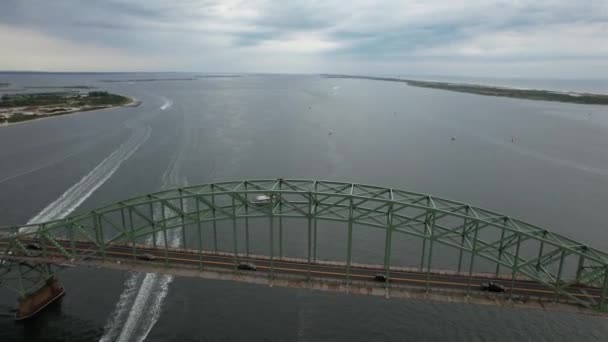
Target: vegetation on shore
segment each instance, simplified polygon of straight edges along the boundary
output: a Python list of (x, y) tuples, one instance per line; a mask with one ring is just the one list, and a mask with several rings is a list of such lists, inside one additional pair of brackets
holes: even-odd
[(9, 123), (37, 119), (43, 117), (55, 116), (82, 111), (87, 111), (127, 105), (133, 102), (131, 98), (102, 91), (91, 91), (87, 93), (71, 92), (49, 93), (33, 93), (7, 94), (3, 95), (0, 100), (0, 122)]
[(6, 87), (10, 86), (10, 83), (0, 83), (0, 87)]
[(130, 99), (121, 95), (111, 94), (106, 91), (91, 91), (87, 94), (69, 93), (44, 93), (28, 94), (26, 93), (10, 95), (3, 95), (0, 104), (0, 108), (34, 106), (64, 105), (65, 106), (110, 105), (123, 105), (129, 103)]
[(522, 99), (563, 102), (582, 104), (608, 105), (608, 95), (602, 94), (580, 93), (530, 89), (522, 89), (480, 85), (442, 82), (422, 81), (406, 79), (382, 77), (341, 75), (321, 75), (328, 78), (346, 78), (376, 80), (381, 81), (402, 82), (411, 86), (437, 89), (488, 96), (508, 97)]
[(26, 86), (23, 88), (28, 89), (95, 89), (95, 87), (89, 86), (77, 85), (75, 86)]

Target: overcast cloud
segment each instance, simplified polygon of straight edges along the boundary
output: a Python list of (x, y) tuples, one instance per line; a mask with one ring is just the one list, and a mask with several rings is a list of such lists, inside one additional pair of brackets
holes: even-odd
[(184, 1), (136, 0), (107, 0), (89, 1), (67, 0), (1, 0), (0, 5), (0, 70), (89, 71), (155, 71), (341, 73), (372, 74), (443, 74), (484, 76), (583, 77), (608, 77), (608, 0), (516, 1), (473, 0), (375, 1), (286, 1), (188, 0)]

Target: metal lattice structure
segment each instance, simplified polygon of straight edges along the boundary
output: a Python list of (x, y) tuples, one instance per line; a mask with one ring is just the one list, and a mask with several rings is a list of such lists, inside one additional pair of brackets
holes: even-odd
[[(137, 243), (145, 242), (166, 251), (180, 246), (171, 245), (169, 235), (181, 234), (181, 246), (186, 246), (186, 239), (202, 253), (202, 229), (216, 229), (216, 222), (232, 221), (233, 235), (232, 245), (236, 262), (238, 251), (236, 221), (244, 221), (247, 232), (245, 244), (249, 254), (249, 219), (268, 218), (270, 248), (268, 252), (271, 262), (275, 256), (275, 218), (298, 218), (307, 221), (306, 236), (307, 263), (312, 263), (316, 259), (317, 221), (344, 222), (348, 233), (346, 262), (347, 282), (352, 258), (353, 228), (360, 225), (377, 228), (379, 233), (384, 235), (384, 266), (386, 274), (390, 280), (392, 240), (396, 233), (421, 240), (420, 271), (430, 274), (433, 263), (433, 248), (438, 244), (455, 249), (458, 254), (458, 265), (454, 272), (472, 277), (477, 260), (494, 263), (497, 275), (507, 269), (514, 281), (516, 277), (524, 277), (542, 284), (559, 296), (588, 307), (603, 311), (607, 311), (608, 283), (608, 254), (531, 224), (494, 212), (438, 197), (389, 188), (350, 183), (324, 181), (276, 179), (219, 182), (158, 192), (122, 201), (88, 212), (53, 221), (23, 226), (0, 228), (0, 242), (5, 245), (5, 257), (0, 267), (0, 282), (7, 283), (6, 270), (20, 256), (31, 256), (32, 252), (26, 245), (28, 241), (40, 241), (43, 255), (49, 247), (56, 250), (67, 259), (81, 259), (94, 255), (105, 259), (105, 249), (117, 244), (133, 246), (133, 259)], [(571, 290), (581, 286), (599, 288), (599, 301), (590, 302), (573, 295)], [(78, 241), (85, 241), (95, 246), (93, 250), (83, 252), (74, 247)], [(270, 202), (263, 205), (254, 204), (253, 199), (260, 195), (267, 195)]]

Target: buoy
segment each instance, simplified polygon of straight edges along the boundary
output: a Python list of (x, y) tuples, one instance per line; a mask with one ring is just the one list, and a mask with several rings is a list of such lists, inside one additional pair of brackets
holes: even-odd
[(455, 141), (456, 139), (455, 135), (454, 137), (453, 135), (451, 138), (452, 141)]

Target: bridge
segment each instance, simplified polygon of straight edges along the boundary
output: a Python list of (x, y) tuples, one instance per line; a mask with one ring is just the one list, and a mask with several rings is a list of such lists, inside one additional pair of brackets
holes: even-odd
[[(446, 199), (396, 189), (352, 183), (306, 180), (278, 179), (218, 182), (163, 191), (133, 198), (58, 220), (28, 225), (0, 228), (0, 284), (19, 295), (18, 319), (30, 317), (64, 293), (56, 274), (63, 267), (80, 265), (235, 280), (281, 286), (303, 287), (357, 293), (407, 297), (412, 293), (446, 293), (467, 297), (481, 296), (493, 300), (535, 300), (541, 303), (565, 303), (597, 312), (608, 312), (608, 254), (547, 230), (502, 214)], [(360, 246), (377, 250), (379, 262), (355, 260)], [(501, 282), (505, 291), (501, 293), (480, 292), (479, 283), (489, 281)], [(321, 258), (319, 249), (330, 244), (329, 257)], [(449, 267), (438, 268), (433, 265), (445, 264), (446, 252), (451, 254)], [(245, 264), (255, 265), (256, 270), (248, 269)], [(327, 231), (335, 238), (328, 241)], [(415, 260), (410, 255), (417, 252)]]

